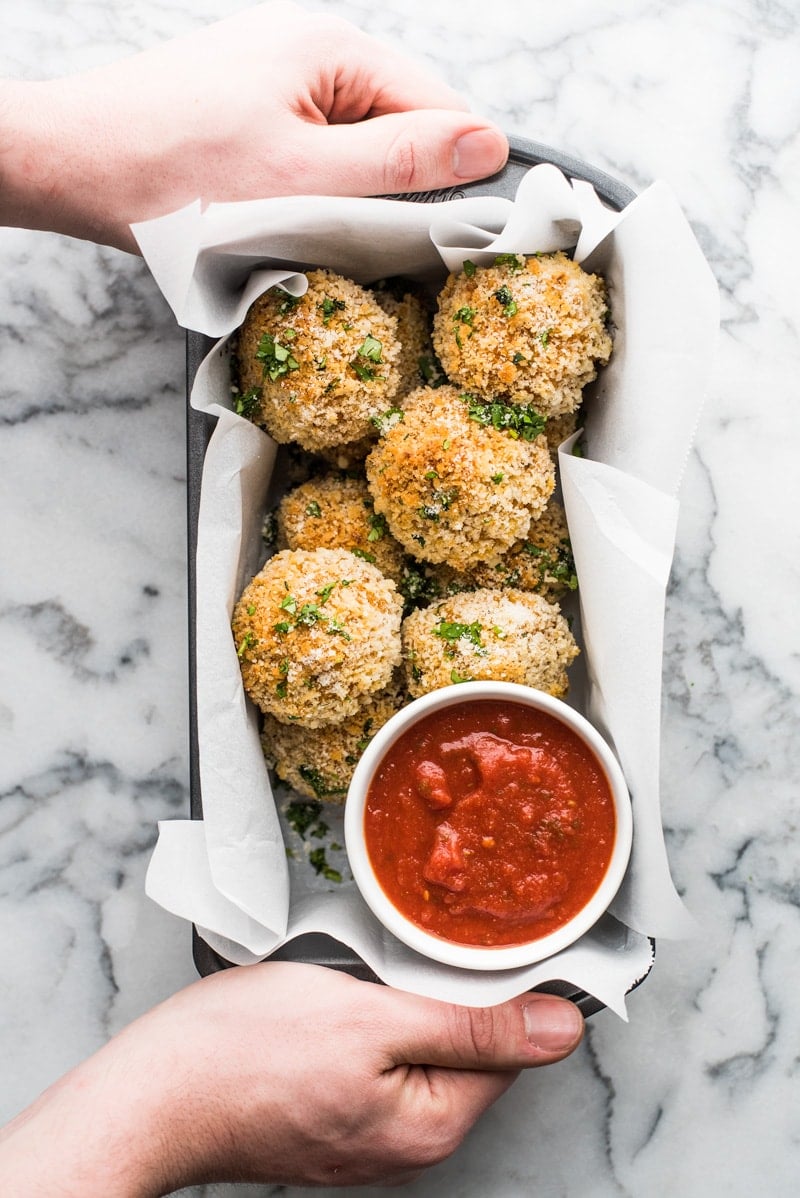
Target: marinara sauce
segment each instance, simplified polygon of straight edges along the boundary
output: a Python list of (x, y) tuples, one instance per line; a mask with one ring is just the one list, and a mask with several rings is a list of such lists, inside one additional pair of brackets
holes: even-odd
[(611, 791), (602, 767), (588, 746), (561, 721), (526, 705), (494, 700), (478, 700), (448, 707), (420, 719), (389, 749), (370, 785), (364, 814), (365, 845), (378, 881), (396, 908), (425, 931), (456, 943), (496, 946), (525, 943), (555, 931), (576, 914), (594, 894), (607, 869), (615, 839), (615, 816)]

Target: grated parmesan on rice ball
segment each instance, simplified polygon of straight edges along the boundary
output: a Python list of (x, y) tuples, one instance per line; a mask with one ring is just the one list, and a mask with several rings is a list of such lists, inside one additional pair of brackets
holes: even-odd
[(266, 429), (279, 444), (295, 441), (311, 452), (358, 440), (374, 432), (370, 418), (390, 405), (399, 386), (397, 320), (382, 309), (373, 294), (350, 280), (325, 270), (309, 271), (307, 292), (298, 299), (276, 286), (253, 302), (238, 335), (237, 353), (239, 395), (235, 408)]
[(565, 619), (556, 606), (537, 594), (512, 589), (500, 591), (482, 589), (454, 595), (412, 612), (404, 621), (402, 628), (403, 650), (409, 694), (415, 697), (454, 683), (475, 680), (495, 680), (526, 684), (558, 697), (564, 696), (568, 690), (567, 668), (578, 654), (578, 647)]
[(433, 322), (433, 343), (444, 370), (451, 382), (488, 397), (503, 397), (515, 403), (527, 402), (548, 417), (575, 411), (581, 401), (583, 387), (597, 376), (597, 364), (607, 363), (613, 346), (605, 324), (608, 310), (604, 282), (599, 276), (588, 274), (563, 252), (530, 256), (500, 254), (491, 267), (478, 267), (470, 262), (460, 274), (451, 274), (439, 296), (439, 306)]
[[(517, 540), (525, 537), (531, 520), (542, 513), (555, 485), (555, 472), (544, 437), (540, 435), (541, 422), (523, 409), (509, 405), (491, 405), (461, 393), (453, 386), (417, 389), (385, 422), (385, 431), (366, 460), (366, 472), (376, 511), (385, 516), (392, 535), (414, 556), (430, 562), (446, 562), (456, 569), (468, 569), (482, 562), (494, 563)], [(503, 423), (506, 417), (517, 423), (508, 426)]]
[(373, 564), (358, 559), (346, 549), (285, 550), (272, 557), (244, 590), (234, 609), (232, 625), (245, 691), (261, 710), (286, 723), (296, 722), (312, 729), (354, 714), (367, 697), (387, 687), (400, 660), (400, 626), (402, 602), (394, 585)]
[(344, 718), (339, 722), (315, 729), (280, 722), (270, 715), (264, 717), (261, 741), (266, 760), (274, 769), (278, 777), (302, 795), (334, 803), (343, 803), (356, 765), (371, 738), (403, 704), (405, 697), (399, 687), (392, 687), (365, 701), (353, 715)]
[(345, 548), (361, 559), (375, 564), (383, 574), (398, 582), (402, 576), (405, 554), (403, 548), (389, 533), (385, 518), (375, 512), (372, 498), (365, 479), (332, 475), (312, 479), (288, 492), (281, 501), (277, 510), (277, 548), (285, 549)]

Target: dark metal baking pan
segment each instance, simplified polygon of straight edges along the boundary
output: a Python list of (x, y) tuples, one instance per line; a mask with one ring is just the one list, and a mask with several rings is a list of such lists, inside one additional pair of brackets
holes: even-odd
[[(531, 167), (543, 163), (554, 164), (568, 177), (589, 182), (604, 202), (615, 211), (621, 211), (636, 195), (630, 188), (597, 168), (545, 145), (511, 136), (509, 160), (502, 171), (488, 179), (453, 188), (394, 197), (420, 202), (431, 203), (473, 195), (491, 195), (514, 199), (521, 178)], [(202, 800), (199, 769), (199, 750), (196, 699), (196, 582), (195, 563), (202, 470), (206, 449), (217, 419), (194, 409), (187, 403), (188, 574), (190, 745), (190, 809), (192, 818), (202, 818)], [(297, 938), (273, 955), (273, 959), (304, 961), (342, 970), (366, 980), (378, 981), (371, 969), (359, 958), (339, 942), (324, 934), (308, 934)], [(212, 339), (189, 330), (186, 340), (187, 364), (187, 400), (199, 366), (213, 345)], [(196, 968), (202, 976), (230, 967), (231, 963), (212, 950), (194, 930), (193, 935), (193, 952)], [(554, 982), (540, 988), (571, 998), (587, 1016), (604, 1008), (603, 1004), (586, 992), (566, 982)], [(649, 971), (635, 983), (634, 989), (649, 975)]]

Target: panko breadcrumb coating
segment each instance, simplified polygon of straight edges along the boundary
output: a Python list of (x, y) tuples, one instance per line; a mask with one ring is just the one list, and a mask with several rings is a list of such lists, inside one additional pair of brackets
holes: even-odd
[(261, 710), (286, 723), (296, 722), (312, 729), (337, 721), (356, 712), (367, 697), (387, 687), (400, 660), (399, 630), (402, 604), (394, 584), (370, 563), (360, 560), (345, 549), (285, 550), (273, 556), (246, 587), (234, 609), (232, 625), (245, 690)]
[(308, 481), (285, 494), (277, 509), (277, 548), (284, 549), (342, 548), (377, 566), (383, 574), (397, 582), (401, 579), (406, 555), (402, 547), (389, 533), (385, 518), (375, 512), (372, 498), (365, 479), (328, 474)]
[(552, 498), (542, 515), (532, 522), (526, 539), (517, 542), (493, 565), (482, 563), (468, 571), (456, 570), (446, 563), (429, 563), (407, 559), (398, 584), (405, 603), (406, 614), (415, 608), (449, 596), (482, 588), (495, 589), (511, 588), (539, 593), (552, 602), (577, 589), (578, 583), (564, 508)]
[(467, 574), (448, 571), (448, 567), (432, 567), (434, 584), (440, 586), (442, 595), (483, 587), (493, 589), (513, 588), (538, 593), (553, 601), (578, 588), (578, 583), (564, 508), (556, 500), (551, 499), (542, 515), (532, 522), (526, 538), (517, 542), (504, 554), (496, 565), (481, 564)]
[(303, 796), (343, 804), (355, 766), (372, 737), (403, 704), (406, 695), (396, 687), (392, 687), (369, 700), (353, 714), (336, 723), (315, 729), (281, 723), (269, 714), (264, 717), (261, 741), (266, 760), (274, 768), (276, 775)]
[(515, 402), (527, 402), (548, 417), (573, 411), (580, 405), (582, 388), (596, 377), (596, 365), (607, 363), (613, 346), (605, 325), (607, 302), (603, 279), (585, 272), (563, 252), (529, 256), (500, 254), (491, 267), (478, 267), (470, 263), (460, 274), (451, 274), (439, 296), (439, 306), (433, 322), (433, 344), (448, 378), (461, 387), (489, 397), (505, 397)]
[(235, 405), (281, 443), (293, 441), (312, 451), (360, 439), (372, 432), (371, 417), (389, 406), (399, 386), (397, 320), (382, 309), (371, 292), (343, 277), (324, 270), (308, 272), (308, 290), (298, 299), (276, 286), (254, 301), (240, 330), (237, 348), (239, 396)]
[(486, 405), (450, 386), (417, 389), (385, 422), (385, 431), (366, 460), (366, 472), (376, 511), (385, 516), (391, 533), (412, 555), (430, 562), (447, 562), (456, 569), (468, 569), (483, 561), (494, 563), (507, 548), (526, 535), (531, 520), (541, 513), (554, 488), (555, 472), (544, 437), (538, 434), (540, 425), (523, 423), (511, 428), (494, 426), (494, 417), (526, 415), (522, 409), (505, 405)]
[(580, 651), (566, 621), (557, 606), (536, 594), (512, 589), (500, 591), (481, 589), (454, 595), (417, 610), (405, 619), (402, 627), (403, 649), (409, 693), (414, 697), (453, 683), (474, 680), (495, 680), (526, 684), (558, 697), (565, 695), (568, 689), (567, 668)]
[(401, 379), (397, 394), (398, 399), (423, 385), (435, 385), (439, 380), (444, 381), (442, 371), (435, 357), (431, 336), (431, 322), (427, 311), (421, 300), (409, 291), (398, 295), (389, 290), (376, 289), (375, 296), (382, 309), (397, 318), (397, 334), (401, 349), (399, 365)]
[(557, 459), (558, 448), (567, 438), (577, 431), (581, 421), (581, 412), (579, 408), (575, 411), (548, 418), (544, 432), (550, 452), (554, 459)]

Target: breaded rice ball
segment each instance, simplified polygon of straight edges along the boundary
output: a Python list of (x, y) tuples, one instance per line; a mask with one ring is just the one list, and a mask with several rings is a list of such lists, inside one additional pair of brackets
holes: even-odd
[(340, 722), (316, 729), (309, 729), (296, 724), (283, 724), (270, 715), (264, 717), (261, 741), (265, 757), (280, 778), (301, 795), (334, 803), (343, 803), (355, 766), (372, 737), (403, 704), (404, 694), (398, 687), (392, 687), (366, 701), (353, 715), (343, 718)]
[(403, 622), (402, 633), (408, 690), (413, 698), (453, 683), (472, 680), (490, 680), (514, 682), (531, 686), (558, 697), (565, 695), (568, 689), (567, 669), (580, 650), (559, 608), (539, 595), (512, 589), (501, 591), (481, 589), (454, 595), (412, 613)]
[(369, 696), (387, 687), (400, 660), (400, 626), (402, 603), (394, 584), (372, 564), (358, 559), (346, 549), (284, 550), (271, 558), (245, 589), (234, 610), (232, 625), (245, 691), (262, 711), (273, 714), (279, 721), (312, 728), (335, 722), (356, 712)]
[(308, 288), (304, 296), (296, 299), (277, 286), (254, 301), (239, 331), (237, 350), (239, 397), (236, 405), (280, 443), (294, 441), (312, 451), (362, 438), (372, 431), (371, 417), (389, 406), (399, 386), (397, 321), (380, 307), (371, 293), (350, 280), (324, 270), (308, 272)]
[[(514, 544), (494, 566), (481, 564), (468, 574), (451, 574), (447, 576), (434, 576), (438, 585), (449, 589), (450, 593), (460, 590), (484, 587), (492, 589), (514, 588), (538, 593), (553, 601), (578, 588), (578, 583), (564, 508), (556, 500), (551, 499), (542, 515), (532, 522), (526, 538)], [(440, 571), (448, 567), (432, 567)]]
[(430, 562), (447, 562), (456, 569), (468, 569), (483, 561), (494, 563), (514, 542), (526, 535), (531, 520), (541, 513), (554, 487), (555, 473), (545, 440), (536, 424), (495, 428), (493, 421), (498, 414), (514, 416), (523, 410), (509, 405), (488, 405), (450, 386), (417, 389), (404, 401), (403, 409), (385, 422), (386, 430), (366, 460), (366, 472), (376, 511), (385, 516), (392, 535), (414, 556)]
[(401, 379), (397, 394), (398, 399), (423, 385), (432, 385), (440, 380), (444, 381), (441, 369), (435, 357), (431, 336), (431, 322), (427, 311), (421, 300), (409, 291), (398, 295), (389, 290), (375, 290), (375, 297), (383, 309), (397, 319), (398, 338), (401, 348), (399, 366)]
[(285, 494), (277, 509), (277, 549), (343, 548), (348, 550), (360, 559), (373, 563), (382, 573), (396, 582), (400, 582), (406, 555), (401, 545), (390, 535), (384, 516), (377, 514), (365, 479), (330, 474), (308, 481)]
[(573, 411), (579, 406), (583, 387), (596, 377), (596, 365), (607, 363), (613, 346), (605, 325), (607, 302), (603, 279), (585, 272), (563, 252), (530, 256), (500, 254), (492, 267), (477, 267), (470, 263), (460, 274), (451, 274), (439, 296), (439, 307), (433, 323), (433, 343), (444, 371), (453, 383), (488, 397), (505, 397), (515, 402), (528, 402), (547, 417)]

